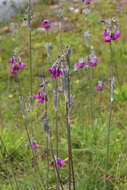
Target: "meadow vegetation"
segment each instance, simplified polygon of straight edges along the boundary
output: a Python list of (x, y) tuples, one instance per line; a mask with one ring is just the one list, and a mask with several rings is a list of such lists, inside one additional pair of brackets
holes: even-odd
[[(127, 190), (127, 185), (127, 111), (127, 46), (126, 40), (127, 32), (126, 20), (127, 12), (127, 1), (91, 0), (90, 2), (78, 0), (60, 1), (59, 2), (45, 1), (37, 1), (37, 3), (28, 5), (28, 9), (20, 13), (16, 18), (12, 18), (10, 22), (0, 25), (0, 108), (0, 190), (7, 190), (93, 190)], [(112, 33), (119, 29), (120, 33), (118, 39), (103, 41), (107, 36), (101, 34), (106, 30), (111, 34), (108, 37), (114, 38)], [(45, 27), (44, 20), (51, 21), (49, 28)], [(59, 67), (59, 72), (53, 70), (52, 64)], [(2, 32), (4, 27), (8, 27), (7, 32)], [(14, 62), (19, 65), (14, 69)]]

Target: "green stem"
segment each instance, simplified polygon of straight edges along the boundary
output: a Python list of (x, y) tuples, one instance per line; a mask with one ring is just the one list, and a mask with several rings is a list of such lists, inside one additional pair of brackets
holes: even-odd
[(71, 178), (73, 181), (73, 190), (75, 190), (75, 178), (74, 169), (73, 162), (72, 149), (71, 134), (70, 119), (69, 108), (70, 110), (70, 61), (69, 56), (66, 57), (68, 65), (67, 80), (68, 95), (66, 105), (66, 119), (67, 131), (68, 147), (69, 164), (69, 190), (71, 190)]
[(108, 182), (107, 180), (108, 172), (110, 157), (110, 147), (111, 131), (111, 123), (112, 119), (113, 105), (113, 101), (115, 101), (111, 98), (113, 98), (113, 90), (114, 90), (112, 85), (113, 69), (113, 65), (112, 60), (113, 62), (112, 57), (112, 45), (110, 41), (110, 66), (109, 64), (110, 68), (110, 100), (109, 115), (109, 121), (107, 131), (107, 144), (106, 142), (107, 146), (106, 155), (105, 170), (105, 180), (104, 178), (105, 184), (105, 190), (108, 190)]
[(64, 190), (63, 186), (60, 175), (59, 171), (57, 167), (57, 163), (55, 162), (58, 160), (55, 159), (53, 147), (51, 136), (51, 131), (50, 133), (50, 148), (53, 160), (56, 172), (57, 176), (58, 182), (59, 183), (62, 190)]
[(32, 82), (33, 78), (32, 73), (33, 75), (32, 64), (32, 40), (31, 29), (32, 31), (31, 24), (31, 0), (29, 0), (28, 3), (28, 21), (29, 35), (29, 66), (30, 72), (29, 70), (30, 76), (30, 91), (31, 99), (31, 103), (32, 105), (32, 100), (33, 90), (33, 86)]

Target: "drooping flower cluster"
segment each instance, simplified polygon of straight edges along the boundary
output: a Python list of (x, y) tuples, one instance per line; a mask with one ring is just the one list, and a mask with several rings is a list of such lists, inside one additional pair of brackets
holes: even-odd
[(51, 73), (50, 78), (54, 79), (55, 78), (63, 76), (63, 70), (60, 62), (59, 61), (59, 56), (58, 58), (54, 64), (50, 67), (48, 71)]
[(51, 28), (51, 21), (49, 20), (44, 20), (43, 22), (42, 20), (41, 26), (47, 30)]
[(55, 65), (51, 67), (50, 67), (48, 71), (52, 74), (51, 75), (50, 77), (52, 78), (56, 78), (64, 75), (63, 74), (63, 73), (60, 66), (56, 65)]
[(123, 0), (122, 0), (120, 2), (119, 0), (116, 4), (118, 5), (116, 6), (122, 6), (127, 2)]
[(103, 33), (102, 33), (105, 39), (104, 41), (107, 42), (111, 42), (111, 40), (115, 40), (119, 38), (121, 34), (119, 29), (117, 29), (112, 33), (108, 32), (108, 31), (106, 28)]
[(111, 40), (115, 40), (118, 39), (121, 35), (121, 33), (117, 26), (117, 24), (115, 20), (113, 19), (109, 19), (111, 20), (101, 20), (101, 22), (106, 23), (107, 23), (108, 26), (105, 28), (103, 33), (102, 34), (104, 37), (104, 42), (106, 42), (107, 43), (113, 41)]
[(106, 85), (102, 82), (104, 81), (98, 81), (98, 84), (96, 88), (96, 91), (101, 91), (105, 89), (106, 87)]
[[(67, 160), (68, 162), (68, 158), (67, 158), (63, 160), (61, 159), (56, 159), (56, 164), (57, 168), (60, 168), (64, 165)], [(54, 166), (55, 164), (53, 160), (50, 162), (50, 166)]]
[(33, 97), (36, 98), (38, 101), (38, 103), (43, 103), (48, 101), (48, 99), (45, 87), (46, 87), (45, 76), (44, 74), (41, 74), (40, 77), (42, 80), (40, 84), (39, 83), (39, 88), (43, 89), (41, 91), (40, 93), (40, 91)]
[(92, 0), (82, 0), (83, 3), (87, 4), (91, 4)]
[(46, 92), (39, 92), (34, 96), (38, 101), (38, 103), (43, 103), (48, 101), (47, 95)]
[(96, 54), (93, 52), (88, 56), (88, 65), (92, 67), (95, 67), (97, 65), (98, 61)]
[(16, 58), (14, 56), (9, 59), (9, 63), (11, 64), (11, 74), (16, 74), (18, 70), (23, 70), (25, 68), (26, 64), (20, 60), (16, 60)]
[(36, 144), (32, 144), (31, 147), (32, 149), (36, 149), (40, 148), (40, 146)]
[(82, 58), (80, 58), (78, 62), (77, 62), (75, 66), (76, 66), (76, 69), (85, 68), (83, 67), (87, 66), (87, 61), (86, 61)]
[(92, 67), (95, 67), (97, 65), (98, 61), (96, 54), (93, 52), (88, 56), (88, 58), (89, 59), (85, 60), (82, 58), (80, 58), (78, 62), (77, 62), (75, 66), (76, 70), (79, 69), (86, 67), (90, 67), (88, 66)]

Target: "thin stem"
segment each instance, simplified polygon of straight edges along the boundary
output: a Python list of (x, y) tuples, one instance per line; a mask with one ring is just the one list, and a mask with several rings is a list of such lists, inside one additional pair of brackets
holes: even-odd
[(67, 58), (68, 67), (67, 78), (67, 85), (68, 95), (66, 105), (66, 119), (67, 131), (68, 147), (69, 164), (69, 190), (71, 190), (71, 178), (73, 181), (73, 190), (75, 190), (75, 179), (74, 168), (73, 164), (72, 149), (71, 134), (70, 119), (70, 113), (69, 115), (70, 107), (70, 60), (68, 55)]
[(68, 108), (68, 103), (66, 103), (66, 118), (67, 132), (68, 146), (68, 150), (69, 164), (69, 190), (71, 190), (71, 177), (72, 179), (71, 172), (71, 158), (72, 160), (71, 153), (71, 145), (70, 132), (70, 127), (69, 123), (68, 119), (69, 121), (68, 116), (69, 111)]
[(31, 0), (29, 0), (28, 3), (28, 21), (29, 35), (29, 64), (30, 72), (29, 70), (30, 76), (30, 91), (31, 99), (31, 103), (32, 105), (32, 101), (33, 89), (32, 79), (33, 81), (32, 77), (33, 79), (32, 72), (33, 74), (32, 65), (32, 40), (31, 29), (32, 31), (31, 24)]
[(49, 189), (49, 158), (48, 154), (49, 146), (49, 139), (47, 134), (46, 139), (46, 145), (47, 149), (46, 153), (47, 161), (47, 182), (46, 187), (47, 185), (47, 190)]
[[(47, 156), (47, 177), (46, 175), (47, 179), (47, 185), (46, 183), (47, 187), (47, 190), (49, 189), (49, 158), (48, 154), (49, 144), (49, 139), (47, 134), (46, 138), (46, 142), (47, 152), (46, 158)], [(48, 112), (48, 108), (47, 101), (45, 101), (45, 118), (47, 118)], [(44, 86), (44, 91), (46, 94), (46, 89)], [(43, 79), (44, 81), (44, 83), (46, 83), (45, 78)], [(45, 98), (46, 98), (46, 97), (45, 96)]]
[[(59, 152), (59, 136), (58, 121), (58, 91), (57, 93), (58, 84), (57, 77), (55, 80), (55, 87), (54, 102), (55, 116), (55, 129), (56, 143), (56, 154), (57, 160), (58, 162)], [(57, 179), (56, 189), (59, 190), (59, 179)]]
[(58, 159), (59, 154), (58, 156), (59, 152), (59, 137), (58, 122), (58, 91), (57, 93), (58, 84), (57, 77), (55, 80), (55, 97), (54, 104), (57, 104), (53, 106), (55, 107), (55, 125), (56, 131), (55, 129), (56, 137), (56, 155)]
[(109, 164), (110, 154), (110, 141), (111, 127), (112, 113), (112, 109), (113, 105), (111, 102), (110, 106), (109, 115), (109, 120), (107, 132), (107, 144), (106, 142), (107, 145), (106, 156), (105, 171), (105, 190), (108, 190), (108, 185), (107, 181), (108, 171)]
[(59, 172), (59, 170), (58, 170), (56, 161), (57, 161), (55, 158), (54, 153), (52, 141), (51, 136), (51, 132), (50, 134), (50, 148), (53, 160), (56, 172), (57, 176), (58, 181), (59, 179), (59, 183), (60, 185), (62, 190), (64, 190), (63, 186)]
[(88, 107), (89, 111), (90, 122), (90, 126), (92, 131), (93, 136), (94, 144), (96, 144), (96, 135), (94, 127), (94, 123), (95, 117), (94, 112), (93, 108), (94, 110), (94, 104), (96, 103), (94, 103), (93, 84), (94, 76), (94, 72), (93, 68), (88, 67), (86, 71), (87, 73), (87, 81), (89, 85), (90, 83), (89, 90), (88, 94), (89, 93), (88, 95), (89, 107), (89, 109)]
[(110, 68), (110, 100), (109, 115), (109, 121), (107, 131), (107, 146), (106, 155), (105, 170), (105, 190), (108, 190), (108, 183), (107, 181), (108, 171), (110, 156), (110, 144), (111, 128), (112, 115), (113, 109), (113, 101), (115, 101), (111, 98), (113, 98), (113, 89), (114, 91), (112, 84), (113, 70), (112, 55), (112, 45), (110, 41), (110, 66), (109, 64)]

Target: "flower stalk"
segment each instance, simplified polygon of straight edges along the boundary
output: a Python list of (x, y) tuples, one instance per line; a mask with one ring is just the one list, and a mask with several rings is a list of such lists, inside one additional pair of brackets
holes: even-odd
[(71, 102), (70, 85), (70, 57), (71, 51), (69, 47), (66, 47), (66, 58), (67, 64), (65, 69), (64, 67), (64, 74), (63, 78), (64, 86), (63, 84), (64, 88), (65, 97), (66, 105), (66, 120), (67, 134), (68, 146), (68, 150), (69, 166), (69, 190), (71, 190), (72, 189), (71, 187), (71, 183), (73, 183), (73, 189), (74, 190), (75, 190), (75, 178), (73, 162), (72, 149), (71, 134), (70, 117)]

